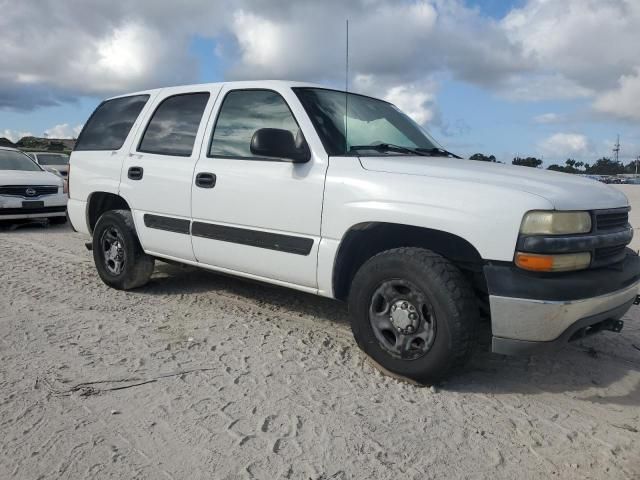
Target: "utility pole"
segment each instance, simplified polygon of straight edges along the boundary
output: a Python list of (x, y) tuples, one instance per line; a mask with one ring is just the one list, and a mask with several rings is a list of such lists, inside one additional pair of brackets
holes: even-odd
[(618, 134), (616, 143), (614, 146), (613, 150), (615, 161), (617, 162), (619, 161), (620, 143), (620, 141), (619, 143), (620, 138)]

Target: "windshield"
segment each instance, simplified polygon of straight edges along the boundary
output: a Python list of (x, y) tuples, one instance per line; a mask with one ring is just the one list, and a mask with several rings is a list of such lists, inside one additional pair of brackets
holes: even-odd
[[(353, 154), (355, 150), (362, 151), (364, 146), (391, 145), (397, 147), (392, 149), (375, 149), (367, 152), (367, 155), (394, 155), (412, 153), (401, 149), (430, 151), (437, 148), (435, 144), (418, 125), (406, 115), (390, 103), (369, 97), (340, 91), (307, 87), (294, 90), (312, 121), (329, 155), (338, 155)], [(345, 142), (345, 126), (347, 134)]]
[(69, 162), (69, 155), (60, 154), (38, 153), (37, 156), (38, 163), (42, 165), (67, 165)]
[(41, 171), (42, 169), (28, 156), (21, 152), (10, 150), (4, 150), (0, 149), (0, 170), (34, 171)]

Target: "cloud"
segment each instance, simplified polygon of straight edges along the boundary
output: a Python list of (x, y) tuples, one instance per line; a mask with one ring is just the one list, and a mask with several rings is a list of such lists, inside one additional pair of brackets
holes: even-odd
[[(85, 95), (105, 96), (140, 89), (194, 81), (197, 76), (197, 62), (188, 54), (189, 28), (200, 28), (196, 16), (191, 27), (182, 31), (185, 12), (193, 13), (189, 7), (176, 16), (150, 1), (132, 2), (113, 1), (102, 5), (82, 1), (56, 2), (49, 0), (40, 2), (19, 2), (4, 8), (0, 21), (0, 43), (3, 47), (0, 57), (0, 109), (26, 110), (69, 102)], [(154, 17), (161, 10), (167, 17)], [(183, 7), (175, 5), (176, 12)]]
[(623, 75), (620, 79), (618, 88), (605, 92), (596, 99), (594, 103), (594, 107), (597, 111), (621, 118), (636, 121), (640, 120), (640, 67), (637, 67), (635, 73), (628, 75)]
[(534, 122), (540, 124), (550, 124), (557, 123), (563, 121), (564, 117), (556, 113), (549, 112), (551, 113), (546, 113), (535, 116), (533, 119)]
[(0, 131), (0, 137), (4, 137), (8, 139), (13, 142), (17, 142), (19, 140), (23, 137), (28, 136), (32, 136), (34, 135), (30, 132), (21, 132), (13, 130), (7, 129)]
[(411, 117), (416, 122), (423, 125), (432, 120), (434, 116), (433, 106), (434, 100), (434, 96), (422, 89), (413, 85), (403, 85), (393, 87), (388, 90), (384, 98), (395, 105)]
[(560, 74), (536, 74), (534, 75), (521, 75), (513, 76), (503, 82), (499, 90), (502, 97), (516, 101), (529, 101), (562, 100), (591, 97), (593, 95), (593, 91), (567, 78)]
[[(38, 2), (14, 2), (0, 15), (0, 109), (27, 110), (76, 101), (80, 96), (107, 96), (136, 90), (198, 81), (199, 66), (189, 47), (195, 37), (214, 41), (211, 53), (224, 67), (225, 79), (286, 78), (315, 81), (340, 86), (344, 85), (345, 61), (345, 19), (350, 19), (350, 69), (353, 88), (369, 88), (369, 93), (384, 97), (391, 95), (421, 121), (433, 124), (439, 121), (434, 85), (443, 77), (472, 84), (516, 102), (567, 99), (588, 99), (599, 113), (638, 121), (640, 1), (634, 0), (522, 0), (502, 20), (494, 20), (461, 0), (352, 0), (296, 0), (186, 0), (182, 2), (158, 2), (154, 0), (95, 2), (42, 0)], [(357, 80), (370, 79), (369, 86)]]
[(617, 80), (622, 75), (629, 74), (638, 63), (638, 28), (640, 24), (640, 3), (636, 0), (565, 0), (561, 1), (529, 0), (520, 8), (514, 9), (500, 22), (511, 42), (520, 44), (524, 54), (536, 63), (536, 70), (543, 72), (554, 72), (588, 90), (600, 90), (614, 87)]
[(540, 151), (546, 156), (552, 157), (552, 159), (573, 158), (579, 158), (584, 157), (592, 153), (593, 149), (585, 135), (574, 133), (556, 133), (540, 142), (538, 146)]
[(106, 96), (139, 89), (197, 81), (197, 61), (189, 53), (189, 43), (195, 36), (217, 40), (215, 51), (229, 67), (225, 73), (226, 78), (288, 78), (318, 81), (342, 85), (344, 76), (345, 19), (350, 18), (352, 79), (360, 75), (376, 76), (385, 89), (423, 82), (435, 73), (447, 71), (457, 78), (485, 86), (494, 85), (506, 76), (527, 70), (519, 46), (510, 44), (500, 25), (465, 7), (461, 0), (416, 0), (401, 3), (390, 0), (316, 1), (263, 1), (191, 0), (175, 4), (143, 0), (132, 2), (117, 0), (104, 4), (74, 0), (63, 2), (44, 0), (40, 2), (20, 2), (4, 10), (0, 22), (0, 40), (4, 48), (0, 60), (0, 107), (25, 110), (67, 102), (84, 95)]
[(62, 124), (58, 124), (51, 128), (44, 131), (44, 136), (50, 138), (66, 139), (77, 138), (79, 134), (82, 129), (83, 125), (78, 125), (72, 128), (69, 124), (66, 123)]

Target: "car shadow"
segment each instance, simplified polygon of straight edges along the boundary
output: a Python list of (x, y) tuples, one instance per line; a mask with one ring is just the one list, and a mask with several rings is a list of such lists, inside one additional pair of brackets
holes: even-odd
[[(489, 322), (480, 324), (477, 344), (467, 367), (443, 383), (440, 387), (451, 392), (489, 394), (524, 394), (531, 395), (570, 392), (583, 400), (596, 403), (639, 406), (640, 401), (640, 329), (636, 322), (631, 321), (627, 332), (621, 334), (606, 332), (570, 344), (555, 353), (529, 357), (511, 357), (492, 353), (490, 349), (491, 339)], [(311, 316), (317, 321), (344, 326), (349, 324), (346, 303), (285, 288), (225, 275), (194, 267), (158, 262), (151, 282), (137, 291), (145, 294), (158, 295), (188, 295), (209, 292), (215, 292), (243, 301), (255, 302), (262, 306), (283, 309), (301, 316)], [(630, 320), (632, 314), (627, 314), (625, 320)]]
[(346, 304), (332, 299), (278, 286), (182, 264), (159, 261), (156, 265), (153, 276), (148, 284), (135, 291), (147, 294), (158, 295), (187, 295), (211, 292), (215, 292), (225, 296), (247, 301), (251, 301), (270, 308), (280, 308), (295, 312), (296, 314), (313, 316), (319, 320), (345, 325), (349, 324)]
[(46, 231), (49, 234), (68, 234), (71, 229), (69, 223), (63, 224), (53, 225), (46, 219), (26, 219), (22, 220), (0, 220), (0, 232), (12, 232), (16, 231), (23, 232), (23, 231), (30, 232)]

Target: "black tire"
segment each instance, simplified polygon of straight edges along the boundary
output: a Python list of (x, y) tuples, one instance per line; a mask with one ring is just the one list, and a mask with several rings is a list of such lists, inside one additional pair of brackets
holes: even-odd
[(104, 283), (113, 288), (121, 290), (130, 290), (141, 286), (147, 283), (153, 271), (154, 265), (154, 258), (144, 253), (137, 236), (131, 212), (127, 210), (112, 210), (101, 215), (94, 228), (92, 241), (94, 262), (100, 277)]
[(49, 223), (53, 225), (57, 225), (66, 224), (67, 222), (67, 217), (65, 216), (60, 216), (56, 217), (50, 217), (49, 219)]
[[(457, 267), (441, 256), (429, 250), (417, 248), (399, 248), (380, 253), (367, 261), (357, 272), (352, 283), (349, 296), (349, 308), (353, 334), (359, 346), (376, 364), (392, 374), (423, 384), (433, 384), (444, 378), (454, 370), (464, 365), (470, 356), (475, 338), (475, 330), (479, 315), (476, 300), (470, 284)], [(400, 310), (407, 308), (407, 303), (414, 313), (409, 314)]]

